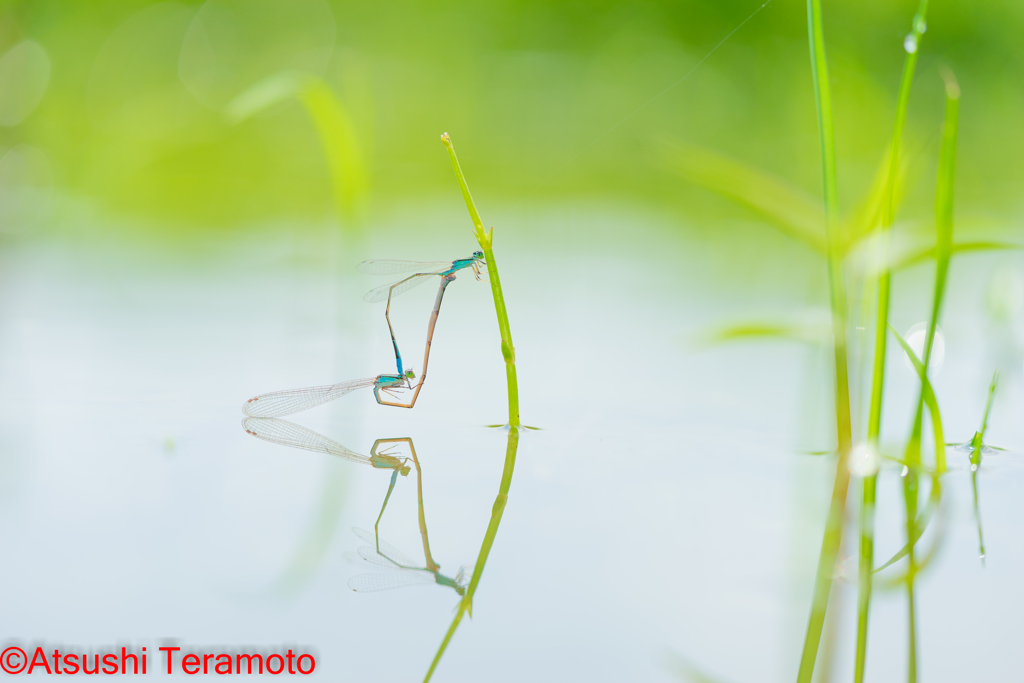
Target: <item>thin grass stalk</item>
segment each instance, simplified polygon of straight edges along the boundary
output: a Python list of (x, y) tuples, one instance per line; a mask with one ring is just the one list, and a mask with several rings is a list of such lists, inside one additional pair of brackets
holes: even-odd
[(979, 554), (983, 568), (985, 564), (985, 550), (979, 499), (978, 478), (984, 445), (984, 439), (989, 416), (997, 386), (998, 376), (998, 371), (995, 371), (990, 384), (981, 426), (972, 439), (972, 449), (970, 458), (972, 478), (973, 506), (976, 522), (979, 545)]
[(485, 231), (482, 221), (476, 208), (451, 141), (446, 132), (441, 138), (446, 147), (474, 226), (474, 235), (484, 253), (496, 311), (501, 339), (501, 352), (506, 365), (509, 411), (509, 427), (517, 430), (520, 426), (518, 395), (518, 385), (515, 364), (515, 352), (510, 330), (507, 312), (502, 292), (498, 270), (492, 247), (493, 229)]
[[(892, 139), (890, 144), (888, 169), (882, 206), (881, 237), (883, 266), (878, 281), (878, 301), (876, 310), (875, 343), (867, 439), (868, 447), (877, 451), (879, 447), (886, 353), (887, 329), (890, 300), (891, 273), (887, 251), (888, 241), (895, 214), (895, 188), (899, 171), (899, 154), (911, 87), (916, 67), (918, 48), (925, 25), (928, 0), (921, 0), (908, 37), (914, 49), (906, 52), (901, 79)], [(872, 586), (874, 520), (877, 489), (877, 473), (864, 477), (860, 521), (860, 551), (857, 636), (855, 666), (855, 683), (863, 683), (866, 663), (867, 632)]]
[(496, 263), (492, 248), (492, 230), (485, 231), (449, 136), (446, 132), (441, 138), (447, 149), (465, 201), (474, 225), (474, 234), (484, 252), (501, 336), (501, 349), (506, 368), (509, 408), (509, 431), (503, 471), (498, 494), (492, 508), (492, 515), (471, 578), (451, 624), (425, 676), (424, 683), (430, 680), (464, 615), (472, 616), (472, 603), (502, 518), (513, 476), (518, 445), (520, 424), (515, 356), (508, 319)]
[[(929, 496), (928, 505), (923, 513), (916, 518), (913, 527), (913, 531), (906, 544), (886, 562), (873, 570), (875, 574), (887, 568), (908, 555), (925, 531), (934, 513), (939, 510), (941, 503), (941, 482), (939, 478), (945, 471), (945, 439), (941, 416), (936, 395), (927, 374), (926, 368), (910, 346), (894, 327), (890, 323), (889, 329), (912, 364), (921, 382), (923, 401), (929, 412), (933, 433), (936, 466), (929, 474), (932, 480), (932, 489)], [(919, 448), (921, 434), (917, 434), (916, 441), (911, 441)], [(925, 471), (925, 468), (918, 466), (919, 471)]]
[[(929, 325), (925, 342), (922, 365), (927, 374), (935, 331), (945, 288), (952, 249), (952, 218), (953, 184), (955, 173), (955, 150), (958, 126), (958, 107), (960, 92), (955, 80), (949, 77), (946, 83), (946, 107), (936, 192), (936, 271)], [(907, 584), (908, 616), (908, 683), (917, 683), (917, 653), (915, 587), (916, 566), (913, 539), (917, 526), (917, 514), (921, 460), (920, 447), (926, 386), (922, 381), (911, 435), (905, 453), (906, 475), (904, 479), (904, 491), (907, 537), (909, 542)], [(936, 476), (941, 475), (945, 470), (944, 444), (936, 444)]]
[(848, 459), (852, 440), (846, 338), (847, 299), (842, 256), (842, 237), (839, 232), (836, 164), (831, 101), (822, 25), (820, 0), (807, 0), (810, 56), (817, 108), (822, 158), (827, 258), (835, 369), (835, 400), (838, 458), (834, 485), (817, 567), (811, 610), (797, 679), (799, 683), (810, 683), (812, 677), (826, 614), (836, 560), (841, 544), (849, 480)]

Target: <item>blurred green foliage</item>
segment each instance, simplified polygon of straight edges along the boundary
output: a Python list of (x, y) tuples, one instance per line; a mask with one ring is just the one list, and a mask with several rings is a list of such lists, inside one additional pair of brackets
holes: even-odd
[[(590, 147), (590, 143), (682, 76), (760, 5), (759, 1), (500, 2), (360, 3), (319, 0), (218, 0), (183, 2), (21, 0), (0, 4), (0, 201), (13, 202), (11, 188), (47, 188), (176, 230), (270, 219), (319, 220), (337, 210), (339, 152), (328, 152), (300, 97), (282, 98), (236, 123), (224, 113), (229, 102), (279, 74), (303, 74), (329, 87), (351, 127), (367, 172), (370, 216), (392, 203), (450, 190), (451, 177), (438, 137), (444, 130), (458, 136), (463, 164), (472, 173), (476, 196), (508, 205), (596, 197), (651, 202), (696, 218), (752, 215), (673, 173), (663, 154), (666, 139), (714, 151), (724, 170), (730, 158), (779, 178), (804, 196), (820, 197), (819, 156), (803, 3), (775, 0), (746, 24), (688, 78)], [(1024, 53), (1018, 48), (1024, 13), (1020, 0), (985, 0), (973, 3), (935, 3), (930, 18), (908, 120), (906, 217), (930, 216), (943, 100), (942, 64), (954, 69), (964, 90), (957, 212), (988, 217), (995, 228), (1006, 227), (1021, 208), (1024, 140), (1019, 122), (1024, 106)], [(911, 1), (843, 1), (824, 4), (836, 115), (841, 196), (844, 212), (852, 211), (870, 193), (891, 132), (904, 38), (915, 6)], [(8, 230), (26, 210), (4, 208)]]

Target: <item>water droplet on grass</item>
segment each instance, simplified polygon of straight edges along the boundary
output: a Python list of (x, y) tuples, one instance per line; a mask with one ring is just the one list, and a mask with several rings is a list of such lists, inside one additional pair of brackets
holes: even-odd
[(917, 18), (914, 23), (914, 27), (916, 31), (920, 34), (924, 34), (927, 29), (927, 25), (926, 21), (922, 18)]
[(904, 465), (900, 475), (901, 477), (905, 477), (909, 474), (909, 470), (908, 466)]
[(918, 48), (918, 40), (917, 36), (913, 33), (907, 35), (904, 41), (904, 48), (907, 53), (912, 54), (916, 53)]

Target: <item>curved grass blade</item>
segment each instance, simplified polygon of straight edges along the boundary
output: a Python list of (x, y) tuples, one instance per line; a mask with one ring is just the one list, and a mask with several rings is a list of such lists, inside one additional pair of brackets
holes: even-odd
[[(929, 411), (932, 425), (935, 450), (935, 473), (940, 476), (947, 470), (945, 453), (946, 443), (944, 438), (940, 412), (934, 392), (924, 366), (913, 350), (890, 323), (889, 328), (910, 360), (921, 381), (923, 400)], [(931, 328), (934, 329), (934, 322)]]
[(831, 331), (831, 324), (826, 319), (818, 322), (795, 323), (754, 321), (724, 326), (707, 332), (697, 340), (698, 344), (707, 344), (712, 345), (749, 339), (776, 339), (815, 344), (827, 341)]
[(928, 526), (934, 513), (940, 507), (942, 490), (940, 481), (937, 476), (931, 475), (932, 486), (928, 502), (924, 510), (914, 523), (914, 531), (909, 541), (887, 561), (880, 566), (872, 570), (873, 573), (878, 573), (889, 567), (908, 555), (915, 545), (921, 538)]
[(366, 378), (330, 385), (279, 391), (260, 395), (250, 399), (243, 405), (242, 410), (246, 416), (265, 418), (291, 415), (337, 399), (357, 389), (372, 387), (376, 383), (376, 378)]
[(293, 98), (301, 103), (315, 126), (330, 167), (334, 198), (340, 218), (354, 225), (367, 194), (369, 179), (359, 139), (351, 115), (328, 84), (320, 78), (307, 72), (281, 71), (258, 83), (239, 95), (225, 106), (224, 113), (229, 122), (238, 123), (286, 99)]
[(944, 508), (940, 506), (936, 510), (937, 525), (936, 533), (930, 548), (925, 551), (919, 561), (915, 561), (914, 566), (896, 576), (883, 579), (882, 584), (884, 588), (894, 588), (909, 583), (917, 575), (929, 567), (939, 554), (945, 537), (945, 521)]
[(810, 197), (781, 179), (729, 157), (691, 144), (675, 142), (663, 145), (662, 156), (668, 167), (683, 178), (745, 206), (763, 216), (782, 233), (809, 246), (819, 253), (824, 253), (826, 249), (822, 227), (823, 218), (820, 206)]
[[(949, 249), (951, 254), (967, 253), (980, 251), (1024, 250), (1024, 245), (1009, 242), (993, 241), (969, 241), (952, 244)], [(930, 258), (936, 258), (937, 248), (933, 246), (904, 253), (892, 253), (890, 265), (891, 269), (899, 270), (915, 264)]]

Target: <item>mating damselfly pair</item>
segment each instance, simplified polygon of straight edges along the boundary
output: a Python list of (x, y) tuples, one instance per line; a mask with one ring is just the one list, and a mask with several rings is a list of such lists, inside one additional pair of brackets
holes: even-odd
[[(457, 272), (470, 269), (477, 280), (483, 280), (486, 273), (483, 269), (485, 264), (483, 252), (475, 251), (470, 257), (451, 261), (424, 262), (401, 260), (371, 260), (362, 262), (358, 267), (359, 272), (377, 275), (412, 274), (396, 282), (373, 289), (364, 296), (364, 301), (371, 303), (387, 300), (385, 315), (395, 352), (396, 373), (321, 386), (272, 392), (249, 399), (243, 406), (243, 412), (250, 417), (281, 417), (297, 413), (334, 400), (355, 390), (372, 387), (375, 398), (379, 404), (396, 407), (413, 408), (426, 377), (432, 339), (445, 289), (456, 277)], [(440, 282), (429, 322), (421, 372), (415, 386), (411, 381), (417, 379), (413, 369), (405, 369), (390, 319), (391, 299), (433, 278), (439, 276)], [(407, 403), (399, 400), (398, 392), (413, 391)], [(381, 393), (386, 394), (391, 400), (382, 398)]]

